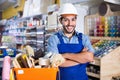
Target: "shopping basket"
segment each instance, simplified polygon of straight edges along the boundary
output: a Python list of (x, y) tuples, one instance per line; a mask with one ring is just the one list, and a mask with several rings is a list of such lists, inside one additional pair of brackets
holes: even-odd
[(13, 69), (15, 73), (16, 80), (56, 80), (56, 76), (58, 71), (58, 68), (13, 68)]

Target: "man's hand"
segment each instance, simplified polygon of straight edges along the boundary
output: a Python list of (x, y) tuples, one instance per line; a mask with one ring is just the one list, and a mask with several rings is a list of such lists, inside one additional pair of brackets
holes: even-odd
[(66, 59), (69, 60), (80, 63), (93, 62), (94, 61), (93, 58), (93, 53), (88, 51), (87, 47), (86, 49), (85, 47), (82, 51), (82, 52), (76, 54), (72, 53), (66, 53), (61, 55)]
[(80, 53), (76, 54), (76, 56), (80, 62), (81, 63), (91, 62), (94, 61), (93, 57), (93, 53), (87, 51), (83, 51)]
[(81, 51), (83, 52), (88, 51), (88, 48), (85, 48)]

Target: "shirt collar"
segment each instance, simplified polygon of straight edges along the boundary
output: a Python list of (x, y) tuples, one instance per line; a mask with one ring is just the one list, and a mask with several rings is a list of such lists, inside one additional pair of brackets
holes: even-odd
[[(61, 31), (60, 29), (59, 33), (61, 36), (65, 36), (62, 29)], [(73, 36), (79, 36), (79, 34), (76, 30), (75, 33)]]

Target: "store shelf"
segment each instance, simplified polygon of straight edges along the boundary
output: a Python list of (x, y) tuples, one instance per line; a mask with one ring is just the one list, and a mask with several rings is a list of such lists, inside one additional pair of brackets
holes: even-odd
[(44, 34), (44, 32), (42, 30), (41, 32), (37, 32), (36, 34)]
[(37, 43), (44, 43), (44, 41), (37, 41)]
[[(93, 46), (95, 49), (95, 54), (94, 52), (95, 57), (94, 59), (95, 61), (89, 64), (91, 65), (87, 66), (87, 73), (91, 78), (91, 80), (112, 80), (112, 77), (117, 75), (117, 77), (119, 73), (120, 75), (120, 45), (119, 47), (120, 43), (120, 34), (119, 29), (120, 29), (119, 25), (120, 27), (120, 21), (119, 23), (120, 17), (120, 12), (112, 12), (112, 14), (108, 12), (107, 15), (103, 16), (98, 15), (100, 14), (89, 15), (85, 17), (85, 34), (89, 35), (91, 40), (91, 42)], [(95, 79), (98, 78), (100, 79)]]
[(94, 62), (89, 63), (95, 65), (97, 66), (100, 66), (100, 58), (94, 57)]
[(94, 39), (105, 40), (120, 40), (120, 37), (100, 37), (96, 36), (95, 38), (95, 36), (91, 36), (90, 39)]
[(3, 58), (0, 58), (0, 61), (3, 61)]
[[(39, 48), (43, 48), (44, 50), (44, 45), (43, 47), (44, 43), (44, 39), (46, 39), (44, 37), (45, 33), (44, 35), (45, 31), (45, 24), (42, 23), (44, 23), (44, 19), (42, 17), (46, 15), (40, 15), (40, 17), (35, 18), (37, 17), (33, 17), (33, 21), (32, 21), (34, 25), (31, 24), (31, 25), (27, 27), (26, 32), (26, 43), (34, 48), (35, 51), (39, 49)], [(37, 22), (34, 21), (39, 20), (40, 22), (40, 23), (38, 26)], [(41, 45), (41, 46), (40, 47), (40, 45)]]
[(89, 72), (87, 72), (88, 76), (92, 76), (96, 78), (100, 78), (100, 75), (98, 74), (93, 73)]
[[(3, 62), (3, 59), (5, 58), (0, 58), (0, 62)], [(15, 58), (12, 57), (11, 59), (13, 60)]]

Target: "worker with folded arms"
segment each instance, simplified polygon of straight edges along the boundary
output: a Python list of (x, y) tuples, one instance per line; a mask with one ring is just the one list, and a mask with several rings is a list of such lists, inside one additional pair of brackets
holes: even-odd
[(65, 61), (62, 65), (59, 66), (59, 74), (60, 74), (58, 78), (56, 79), (65, 80), (88, 80), (88, 77), (86, 73), (86, 67), (88, 63), (93, 61), (94, 55), (93, 57), (94, 50), (91, 44), (88, 36), (82, 33), (80, 33), (75, 30), (77, 17), (78, 15), (76, 8), (70, 3), (65, 3), (60, 9), (60, 14), (59, 12), (60, 17), (59, 20), (63, 27), (63, 29), (50, 36), (48, 40), (47, 50), (48, 52), (52, 52), (57, 54), (61, 54), (64, 57)]

